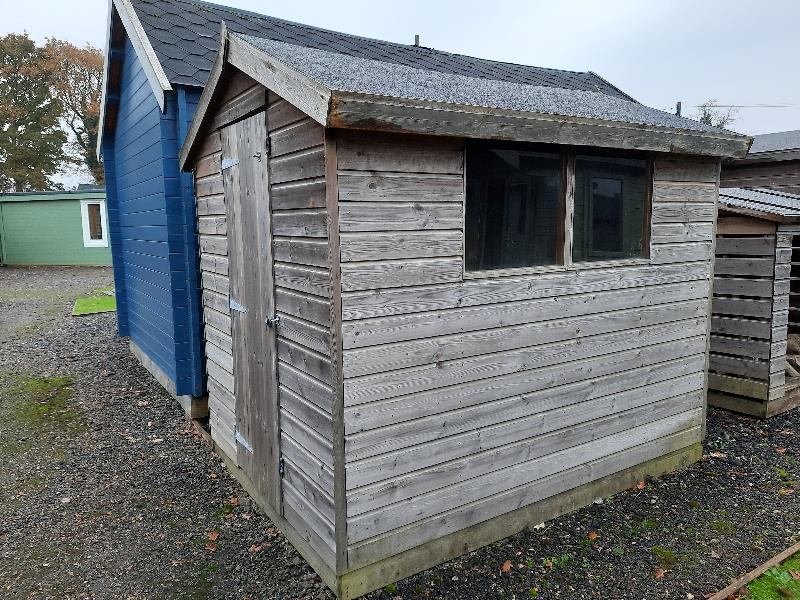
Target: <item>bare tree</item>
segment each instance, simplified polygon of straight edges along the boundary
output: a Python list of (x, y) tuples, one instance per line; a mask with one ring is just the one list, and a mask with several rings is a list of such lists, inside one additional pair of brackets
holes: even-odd
[(721, 107), (716, 99), (710, 99), (698, 106), (697, 120), (705, 124), (713, 127), (724, 128), (736, 121), (738, 117), (738, 110), (734, 107)]

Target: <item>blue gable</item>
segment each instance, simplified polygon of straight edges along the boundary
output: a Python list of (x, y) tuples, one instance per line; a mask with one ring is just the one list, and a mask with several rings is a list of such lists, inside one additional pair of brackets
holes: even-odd
[(129, 338), (169, 382), (170, 391), (179, 396), (203, 394), (200, 294), (198, 276), (197, 238), (191, 175), (179, 173), (178, 154), (201, 92), (197, 89), (181, 87), (167, 94), (163, 114), (131, 42), (126, 36), (122, 46), (111, 50), (121, 55), (122, 63), (115, 128), (104, 131), (103, 152), (108, 194), (107, 200), (120, 334)]

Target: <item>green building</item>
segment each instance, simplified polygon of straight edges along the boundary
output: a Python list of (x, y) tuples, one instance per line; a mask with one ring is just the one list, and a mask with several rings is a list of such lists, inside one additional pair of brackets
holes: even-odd
[(111, 265), (111, 256), (106, 209), (105, 192), (101, 189), (87, 189), (75, 191), (30, 192), (0, 194), (0, 265)]

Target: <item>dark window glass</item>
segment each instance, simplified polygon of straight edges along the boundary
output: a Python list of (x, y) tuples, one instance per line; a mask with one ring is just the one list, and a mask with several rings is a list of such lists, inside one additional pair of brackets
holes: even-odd
[(466, 268), (473, 271), (557, 264), (558, 227), (561, 199), (561, 162), (559, 154), (524, 150), (518, 147), (476, 144), (468, 146), (466, 164), (467, 179), (465, 224)]
[(644, 227), (646, 204), (648, 196), (648, 165), (645, 159), (577, 155), (575, 163), (575, 200), (573, 228), (573, 261), (577, 262), (639, 257), (643, 256)]
[(89, 226), (89, 236), (91, 240), (102, 240), (103, 238), (101, 212), (101, 205), (93, 203), (87, 205)]

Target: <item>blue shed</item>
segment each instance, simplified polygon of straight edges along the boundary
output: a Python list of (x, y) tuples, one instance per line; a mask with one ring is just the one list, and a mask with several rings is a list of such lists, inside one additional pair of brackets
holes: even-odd
[(410, 46), (352, 36), (196, 0), (111, 0), (99, 147), (106, 170), (108, 213), (118, 310), (119, 334), (130, 338), (131, 350), (193, 417), (206, 411), (204, 398), (202, 302), (199, 279), (197, 222), (195, 218), (192, 175), (178, 172), (178, 153), (217, 54), (222, 23), (230, 32), (252, 35), (285, 43), (361, 57), (496, 80), (549, 86), (555, 72), (574, 89), (598, 92), (630, 100), (628, 96), (594, 73), (565, 72), (503, 63), (445, 53), (430, 48)]

